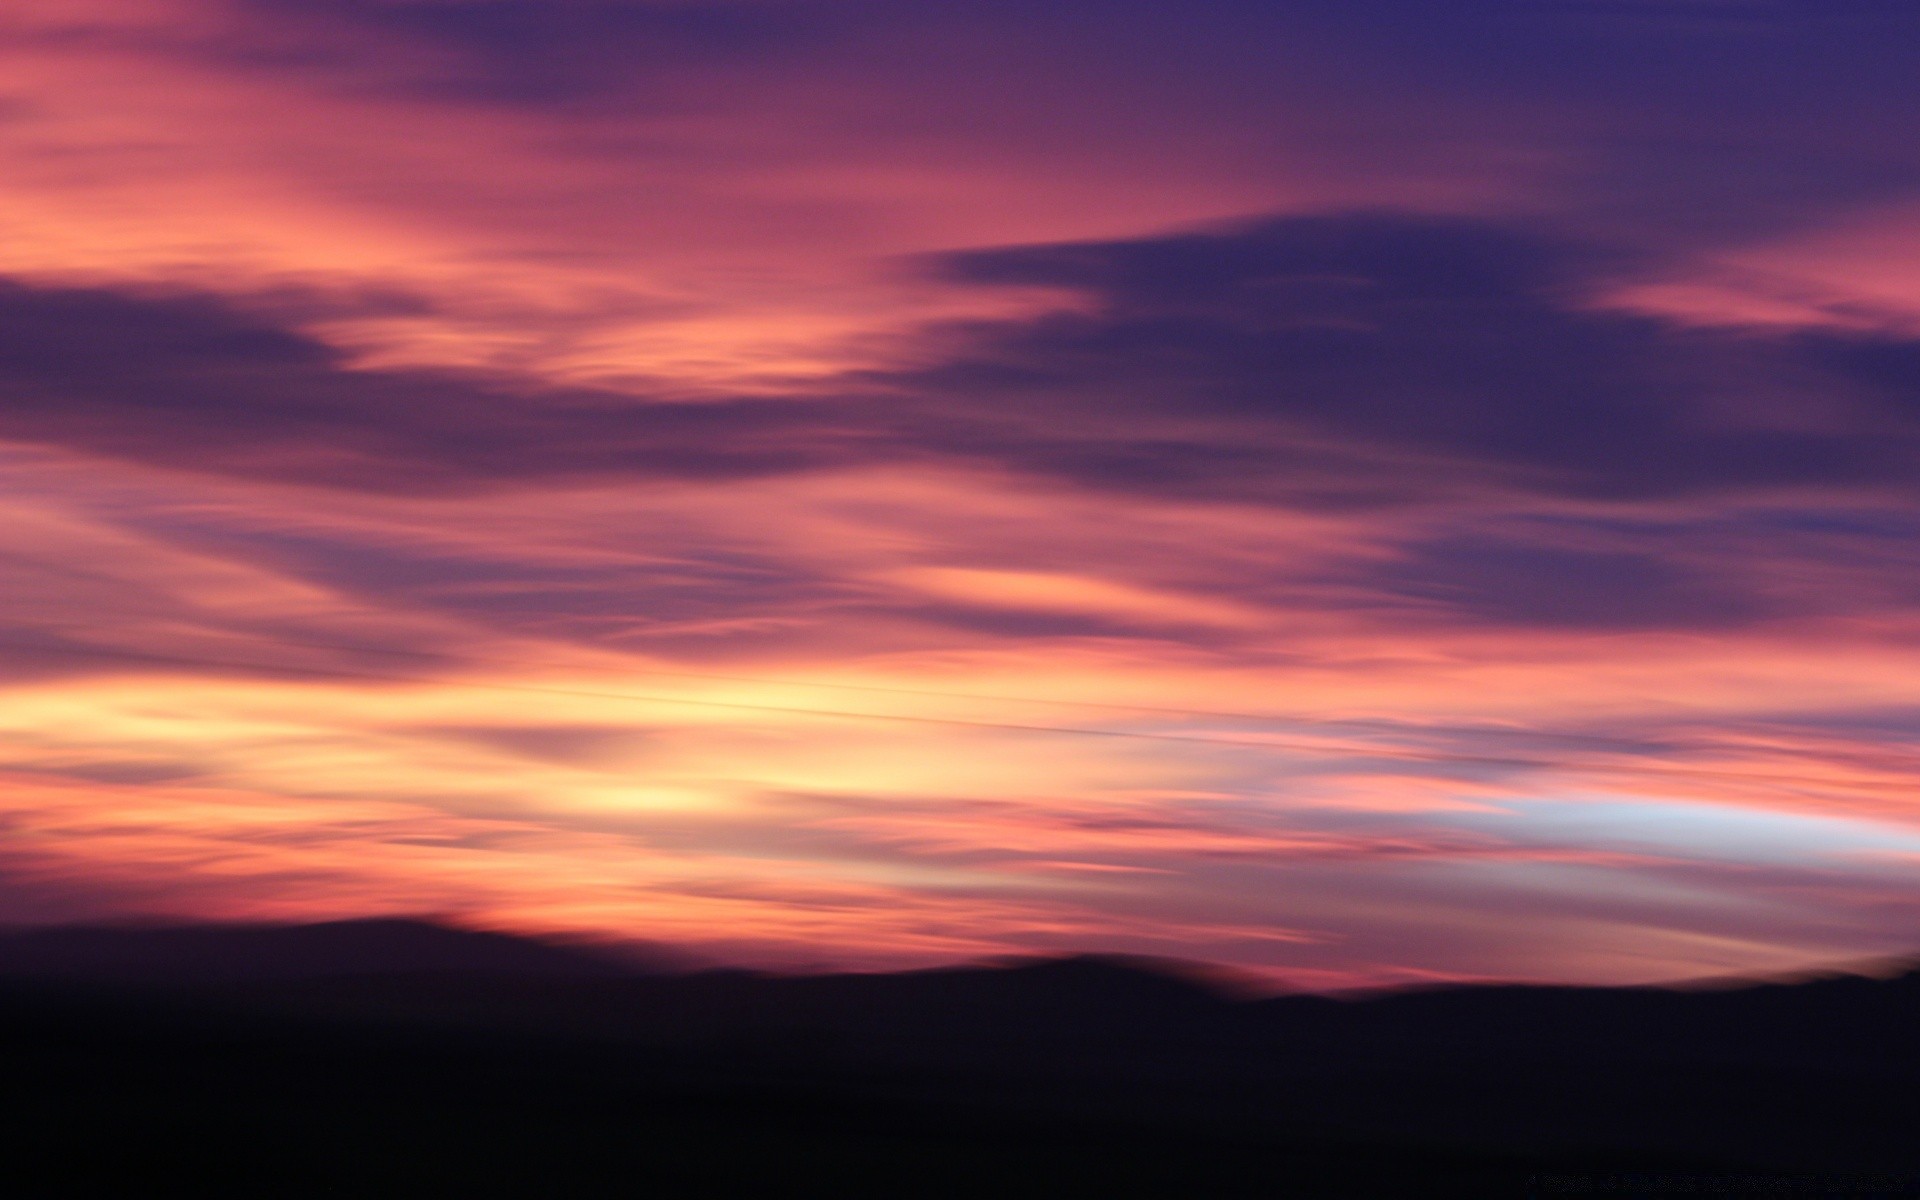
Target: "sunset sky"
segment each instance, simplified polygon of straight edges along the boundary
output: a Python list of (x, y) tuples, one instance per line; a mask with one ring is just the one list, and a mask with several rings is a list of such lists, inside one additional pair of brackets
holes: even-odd
[(716, 961), (793, 969), (889, 969), (1027, 953), (1126, 951), (1226, 964), (1306, 988), (1461, 978), (1634, 982), (1859, 960), (1920, 950), (1920, 9), (1902, 0), (12, 0), (0, 12), (0, 923), (431, 914), (486, 927), (661, 942)]

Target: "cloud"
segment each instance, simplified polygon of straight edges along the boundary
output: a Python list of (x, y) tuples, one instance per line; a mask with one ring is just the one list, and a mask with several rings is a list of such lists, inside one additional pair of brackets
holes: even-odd
[(1410, 559), (1374, 575), (1374, 582), (1404, 595), (1475, 614), (1481, 620), (1500, 625), (1540, 625), (1595, 629), (1723, 627), (1745, 623), (1770, 613), (1762, 598), (1720, 582), (1654, 553), (1581, 550), (1460, 536), (1416, 546)]
[(578, 103), (642, 91), (646, 76), (714, 69), (741, 61), (783, 60), (805, 55), (837, 25), (834, 6), (753, 2), (678, 3), (655, 0), (246, 0), (238, 8), (268, 29), (284, 29), (289, 21), (327, 23), (337, 35), (329, 40), (341, 55), (356, 53), (364, 67), (387, 68), (398, 90), (420, 96), (530, 106)]
[(975, 252), (946, 263), (963, 280), (1078, 290), (1084, 308), (980, 329), (953, 358), (902, 381), (949, 400), (952, 419), (988, 445), (993, 415), (1009, 424), (1003, 450), (1009, 459), (1093, 483), (1308, 504), (1328, 494), (1354, 501), (1487, 490), (1606, 500), (1819, 487), (1906, 491), (1914, 477), (1920, 430), (1912, 409), (1920, 342), (1813, 332), (1774, 337), (1709, 333), (1591, 307), (1585, 293), (1633, 260), (1507, 224), (1380, 215), (1297, 218), (1163, 237)]
[(137, 296), (105, 289), (0, 286), (0, 436), (196, 470), (391, 492), (430, 491), (552, 475), (613, 473), (639, 477), (718, 478), (793, 469), (832, 460), (848, 432), (801, 403), (759, 398), (705, 403), (655, 403), (615, 393), (553, 389), (531, 396), (495, 382), (443, 372), (352, 369), (343, 354), (324, 343), (206, 296)]
[[(1224, 501), (1349, 520), (1345, 554), (1318, 550), (1289, 574), (1361, 608), (1517, 627), (1704, 629), (1898, 603), (1911, 588), (1865, 513), (1911, 496), (1920, 473), (1920, 343), (1878, 333), (1705, 331), (1593, 307), (1590, 292), (1636, 256), (1510, 223), (1373, 214), (1297, 217), (1126, 240), (1007, 248), (950, 255), (931, 265), (962, 286), (1036, 288), (1078, 298), (1037, 316), (930, 327), (915, 369), (854, 374), (791, 394), (683, 401), (471, 372), (365, 367), (299, 327), (285, 297), (274, 314), (199, 294), (0, 284), (0, 436), (212, 475), (328, 486), (345, 494), (454, 496), (555, 486), (704, 485), (901, 468), (1004, 473), (1143, 503)], [(731, 550), (735, 569), (560, 559), (521, 563), (475, 547), (456, 554), (285, 528), (248, 533), (238, 545), (339, 588), (508, 620), (531, 605), (611, 620), (644, 588), (651, 622), (705, 621), (722, 592), (776, 616), (784, 598), (1005, 637), (1132, 636), (1156, 628), (1198, 643), (1266, 629), (1272, 602), (1244, 570), (1222, 597), (1047, 562), (883, 562), (867, 582), (833, 581), (762, 551)], [(1852, 532), (1806, 527), (1809, 496), (1830, 511), (1851, 502), (1869, 523)], [(1840, 568), (1855, 577), (1845, 596), (1795, 580)], [(1591, 511), (1527, 523), (1516, 514), (1571, 505)], [(1722, 509), (1774, 507), (1730, 526)]]
[(0, 433), (178, 466), (389, 491), (429, 490), (571, 474), (722, 479), (868, 462), (983, 459), (1091, 485), (1313, 505), (1421, 499), (1490, 489), (1606, 500), (1813, 487), (1906, 491), (1920, 461), (1920, 342), (1825, 333), (1762, 337), (1690, 330), (1584, 305), (1581, 292), (1612, 259), (1578, 244), (1481, 221), (1331, 215), (1148, 238), (971, 252), (944, 261), (953, 279), (1079, 291), (1083, 305), (1037, 317), (938, 330), (931, 342), (945, 357), (915, 370), (850, 376), (839, 390), (686, 402), (437, 371), (357, 368), (317, 339), (209, 298), (10, 285), (0, 290)]

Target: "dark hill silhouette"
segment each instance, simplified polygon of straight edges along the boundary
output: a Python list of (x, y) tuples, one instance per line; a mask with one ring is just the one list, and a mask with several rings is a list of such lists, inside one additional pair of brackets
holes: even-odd
[(132, 926), (54, 926), (0, 931), (0, 977), (52, 979), (127, 984), (204, 984), (432, 970), (488, 971), (533, 976), (610, 976), (637, 970), (612, 958), (576, 948), (494, 932), (462, 929), (420, 920), (375, 918), (306, 924), (224, 924)]
[[(138, 1056), (172, 1056), (213, 1036), (229, 1092), (256, 1086), (260, 1038), (297, 1059), (289, 1078), (315, 1070), (311, 1045), (339, 1047), (384, 1089), (394, 1071), (445, 1111), (467, 1113), (466, 1090), (516, 1078), (566, 1113), (639, 1088), (676, 1113), (692, 1097), (757, 1114), (703, 1126), (694, 1141), (763, 1136), (813, 1146), (863, 1141), (900, 1113), (920, 1113), (910, 1143), (933, 1155), (960, 1126), (970, 1153), (1076, 1157), (1081, 1137), (1166, 1149), (1185, 1180), (1200, 1159), (1258, 1173), (1277, 1162), (1312, 1163), (1328, 1194), (1393, 1194), (1384, 1175), (1363, 1185), (1333, 1181), (1359, 1156), (1406, 1164), (1408, 1194), (1454, 1194), (1419, 1172), (1450, 1171), (1480, 1181), (1457, 1194), (1488, 1195), (1485, 1172), (1526, 1163), (1579, 1171), (1616, 1163), (1663, 1169), (1920, 1173), (1920, 972), (1672, 988), (1457, 986), (1364, 995), (1248, 997), (1181, 963), (1083, 956), (897, 973), (787, 976), (732, 969), (661, 973), (540, 941), (405, 922), (348, 922), (322, 926), (40, 931), (0, 937), (0, 972), (25, 1012), (52, 1005), (77, 1043), (134, 1036)], [(825, 1130), (804, 1113), (860, 1112)], [(234, 1050), (230, 1028), (271, 1031)], [(1134, 1194), (1242, 1194), (1219, 1182), (1208, 1190)]]

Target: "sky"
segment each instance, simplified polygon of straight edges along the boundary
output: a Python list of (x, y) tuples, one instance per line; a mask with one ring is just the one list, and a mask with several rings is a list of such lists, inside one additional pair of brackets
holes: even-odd
[(1623, 984), (1851, 962), (1920, 951), (1920, 142), (1920, 6), (1887, 0), (13, 0), (0, 27), (0, 923), (435, 916), (480, 926), (667, 945), (705, 960), (788, 970), (880, 969), (1081, 950), (1187, 958), (1310, 989), (1480, 978)]

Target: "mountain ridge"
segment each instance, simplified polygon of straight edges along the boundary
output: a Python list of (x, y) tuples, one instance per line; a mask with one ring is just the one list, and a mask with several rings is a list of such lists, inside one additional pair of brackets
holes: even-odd
[[(993, 1112), (1049, 1112), (1147, 1123), (1261, 1130), (1389, 1144), (1433, 1143), (1508, 1152), (1653, 1154), (1809, 1169), (1920, 1170), (1920, 973), (1739, 981), (1681, 988), (1464, 984), (1340, 995), (1297, 993), (1251, 998), (1182, 963), (1104, 955), (1059, 956), (888, 973), (788, 975), (731, 968), (670, 971), (522, 938), (389, 920), (309, 926), (0, 934), (0, 993), (29, 997), (21, 1003), (104, 1003), (116, 1013), (175, 1012), (218, 1029), (260, 1022), (388, 1043), (522, 1046), (532, 1058), (583, 1056), (614, 1071), (665, 1072), (686, 1088), (809, 1087), (879, 1105), (960, 1102)], [(243, 969), (219, 958), (277, 948)], [(156, 966), (154, 956), (184, 947), (178, 962)]]

